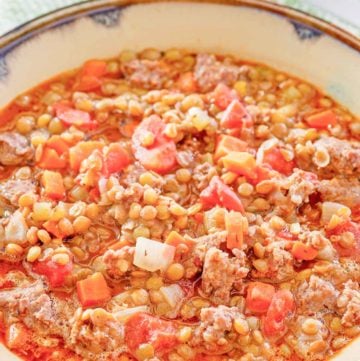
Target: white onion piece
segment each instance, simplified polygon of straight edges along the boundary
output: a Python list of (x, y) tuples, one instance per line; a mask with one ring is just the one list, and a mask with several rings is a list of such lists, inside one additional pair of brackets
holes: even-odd
[(169, 305), (173, 308), (177, 306), (182, 300), (185, 296), (185, 294), (183, 290), (180, 286), (176, 284), (171, 284), (173, 285), (165, 286), (161, 287), (160, 290), (164, 298)]
[(145, 270), (152, 272), (159, 270), (164, 272), (173, 261), (175, 254), (175, 247), (173, 246), (149, 239), (142, 237), (137, 238), (133, 264), (138, 267)]
[(118, 311), (115, 313), (114, 314), (115, 319), (120, 322), (124, 322), (126, 321), (132, 316), (137, 313), (144, 312), (149, 312), (149, 307), (147, 306), (137, 306), (139, 307), (134, 307)]
[(5, 228), (5, 241), (21, 244), (25, 242), (26, 242), (26, 236), (28, 229), (28, 227), (24, 218), (24, 217), (20, 211), (15, 211), (12, 215), (6, 227)]
[(329, 202), (327, 201), (322, 203), (322, 210), (321, 219), (324, 224), (328, 223), (333, 215), (337, 214), (337, 213), (340, 209), (347, 208), (348, 208), (350, 214), (351, 212), (351, 210), (347, 207), (344, 205), (340, 203), (334, 202)]
[(258, 165), (263, 163), (264, 156), (265, 152), (276, 146), (279, 142), (279, 140), (275, 138), (271, 138), (263, 142), (258, 149), (256, 157), (256, 162)]

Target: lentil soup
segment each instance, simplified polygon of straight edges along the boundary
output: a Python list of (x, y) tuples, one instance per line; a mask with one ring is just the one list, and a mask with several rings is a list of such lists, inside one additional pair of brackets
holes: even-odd
[(139, 53), (124, 51), (116, 58), (108, 60), (89, 60), (80, 69), (60, 75), (20, 96), (1, 111), (0, 156), (0, 329), (4, 344), (25, 360), (85, 360), (244, 361), (327, 360), (357, 337), (360, 331), (360, 142), (360, 121), (311, 84), (263, 65), (243, 62), (230, 56), (191, 53), (176, 49), (161, 52), (154, 49), (147, 49)]

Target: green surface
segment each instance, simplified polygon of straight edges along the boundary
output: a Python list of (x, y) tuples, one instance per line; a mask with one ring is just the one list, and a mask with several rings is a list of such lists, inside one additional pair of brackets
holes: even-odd
[[(273, 0), (283, 4), (288, 5), (325, 19), (342, 27), (355, 34), (360, 36), (360, 5), (360, 0)], [(85, 1), (86, 0), (0, 0), (0, 35), (18, 26), (23, 23), (43, 14), (65, 6)]]

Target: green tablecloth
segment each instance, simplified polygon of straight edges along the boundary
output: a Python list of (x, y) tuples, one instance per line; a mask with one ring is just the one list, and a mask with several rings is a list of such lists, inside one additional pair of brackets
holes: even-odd
[[(273, 0), (282, 3), (318, 16), (336, 24), (359, 36), (360, 36), (360, 0)], [(43, 14), (61, 7), (85, 1), (86, 0), (0, 0), (0, 35), (23, 23)]]

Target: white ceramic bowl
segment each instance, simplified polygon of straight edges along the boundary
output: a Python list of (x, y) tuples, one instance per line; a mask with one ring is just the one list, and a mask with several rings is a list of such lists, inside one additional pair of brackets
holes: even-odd
[[(58, 73), (76, 67), (89, 58), (104, 58), (114, 56), (123, 48), (137, 50), (149, 47), (164, 49), (174, 47), (184, 48), (196, 51), (206, 51), (220, 53), (231, 53), (243, 59), (264, 63), (283, 70), (315, 84), (346, 106), (354, 113), (360, 115), (359, 91), (360, 87), (360, 40), (341, 30), (327, 23), (291, 9), (258, 0), (243, 0), (220, 2), (222, 0), (182, 2), (153, 2), (97, 0), (69, 7), (37, 19), (9, 33), (0, 39), (0, 106), (4, 105), (21, 92)], [(356, 340), (336, 357), (336, 361), (360, 361), (360, 340)], [(0, 344), (0, 361), (18, 360)]]

